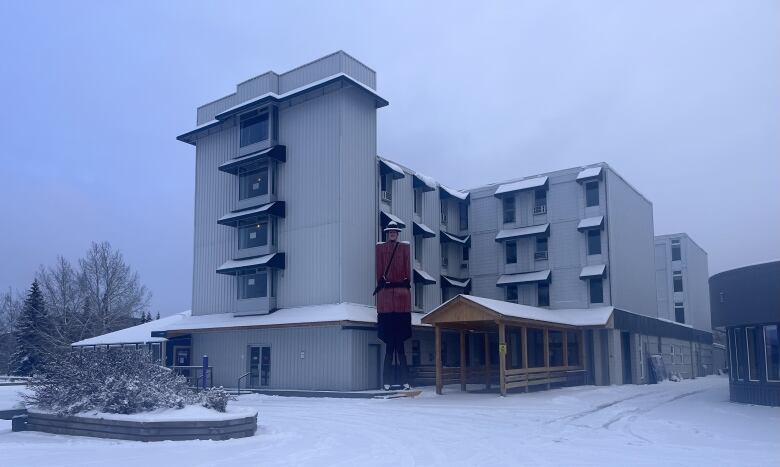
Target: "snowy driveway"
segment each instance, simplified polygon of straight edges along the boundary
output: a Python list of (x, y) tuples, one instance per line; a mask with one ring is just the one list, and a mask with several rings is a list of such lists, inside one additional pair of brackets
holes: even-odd
[(375, 400), (285, 398), (253, 395), (242, 396), (236, 405), (258, 408), (261, 414), (257, 436), (241, 440), (140, 443), (52, 435), (32, 432), (11, 433), (9, 421), (0, 421), (0, 465), (69, 465), (90, 466), (117, 465), (346, 465), (386, 465), (390, 466), (433, 465), (655, 465), (780, 465), (780, 409), (728, 403), (728, 380), (723, 377), (709, 377), (688, 381), (648, 386), (583, 387), (501, 397), (489, 394), (462, 394), (454, 390), (440, 397), (428, 391), (416, 399)]

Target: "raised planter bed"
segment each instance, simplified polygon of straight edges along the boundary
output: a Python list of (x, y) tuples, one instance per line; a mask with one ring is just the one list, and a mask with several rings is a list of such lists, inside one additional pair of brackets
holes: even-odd
[(58, 434), (140, 441), (189, 440), (222, 440), (252, 436), (257, 430), (257, 413), (249, 416), (245, 413), (221, 414), (213, 419), (194, 420), (176, 419), (168, 421), (161, 417), (157, 420), (144, 420), (142, 416), (121, 416), (111, 415), (108, 419), (95, 416), (73, 416), (59, 415), (28, 410), (28, 414), (14, 418), (13, 431), (30, 430)]

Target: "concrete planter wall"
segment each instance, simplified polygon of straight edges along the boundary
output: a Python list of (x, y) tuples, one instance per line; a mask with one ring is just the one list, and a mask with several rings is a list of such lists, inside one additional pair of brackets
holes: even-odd
[(252, 436), (257, 430), (257, 415), (226, 420), (176, 421), (142, 421), (114, 420), (38, 413), (30, 411), (25, 415), (14, 418), (13, 431), (30, 430), (58, 434), (140, 441), (189, 440), (222, 440)]

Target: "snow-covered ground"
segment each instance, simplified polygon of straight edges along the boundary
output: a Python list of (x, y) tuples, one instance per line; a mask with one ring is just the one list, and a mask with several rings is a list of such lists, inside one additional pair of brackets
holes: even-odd
[[(298, 398), (247, 395), (232, 403), (235, 408), (256, 409), (260, 412), (257, 436), (238, 440), (141, 443), (52, 435), (33, 432), (11, 433), (9, 421), (0, 421), (0, 464), (17, 466), (36, 465), (102, 466), (107, 465), (342, 465), (346, 466), (473, 465), (656, 465), (780, 465), (780, 409), (728, 402), (728, 380), (724, 377), (710, 377), (687, 381), (646, 386), (580, 387), (500, 397), (494, 394), (461, 394), (454, 389), (439, 397), (427, 390), (418, 398), (385, 400)], [(13, 389), (0, 387), (0, 401), (10, 401)]]

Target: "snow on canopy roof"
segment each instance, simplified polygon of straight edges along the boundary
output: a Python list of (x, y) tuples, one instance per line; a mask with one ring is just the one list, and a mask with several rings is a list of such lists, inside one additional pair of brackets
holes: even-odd
[(464, 245), (468, 245), (470, 242), (470, 235), (462, 236), (463, 237), (441, 230), (440, 233), (442, 237), (442, 241), (446, 242), (448, 241)]
[(436, 236), (435, 232), (425, 224), (416, 222), (413, 222), (413, 235), (421, 235), (425, 237), (431, 238)]
[(246, 269), (256, 267), (273, 267), (283, 269), (284, 267), (284, 253), (273, 253), (267, 255), (244, 259), (233, 260), (229, 260), (222, 264), (216, 271), (218, 273), (231, 274), (241, 269)]
[(414, 174), (414, 177), (431, 190), (435, 190), (438, 184), (434, 179), (421, 173), (418, 172)]
[(383, 166), (385, 172), (392, 172), (392, 177), (395, 179), (405, 178), (405, 175), (404, 171), (401, 167), (394, 163), (382, 158), (379, 158), (380, 166)]
[(551, 271), (549, 269), (540, 271), (514, 274), (505, 274), (500, 276), (496, 284), (497, 286), (514, 284), (518, 284), (540, 282), (545, 282), (550, 280)]
[(581, 280), (582, 279), (594, 277), (604, 277), (606, 270), (606, 264), (600, 264), (598, 265), (591, 265), (583, 267), (579, 276)]
[[(419, 275), (419, 276), (422, 280), (418, 282), (422, 282), (430, 284), (435, 284), (436, 280), (421, 268), (413, 268), (413, 271), (415, 275)], [(415, 279), (417, 279), (416, 276)]]
[(517, 304), (509, 302), (467, 295), (460, 295), (465, 299), (476, 303), (504, 316), (573, 326), (603, 326), (607, 324), (614, 310), (612, 306), (583, 309), (549, 309)]
[(600, 177), (602, 172), (602, 166), (596, 166), (598, 167), (593, 167), (585, 169), (579, 172), (576, 178), (577, 181), (581, 181), (587, 179)]
[(531, 178), (501, 185), (496, 190), (495, 195), (499, 195), (512, 192), (525, 190), (539, 188), (545, 186), (548, 182), (548, 176), (543, 176), (541, 177)]
[(604, 216), (595, 216), (597, 217), (592, 217), (584, 219), (580, 221), (577, 227), (578, 230), (583, 230), (597, 228), (603, 228)]
[(512, 229), (500, 230), (495, 239), (497, 241), (516, 238), (539, 235), (548, 235), (549, 233), (550, 223)]
[(471, 278), (462, 279), (454, 278), (443, 275), (441, 276), (445, 284), (453, 287), (465, 289), (470, 285)]
[(189, 310), (174, 315), (109, 333), (75, 342), (70, 346), (118, 345), (116, 344), (140, 344), (154, 342), (163, 342), (168, 339), (161, 337), (151, 337), (152, 332), (157, 331), (164, 331), (169, 327), (191, 316), (191, 312)]
[(467, 192), (463, 192), (446, 187), (445, 185), (439, 184), (440, 189), (445, 193), (457, 199), (464, 201), (468, 199), (469, 193)]
[[(231, 313), (226, 313), (191, 316), (186, 319), (176, 322), (164, 330), (179, 332), (226, 328), (258, 327), (318, 323), (356, 322), (373, 324), (377, 322), (377, 312), (375, 307), (351, 303), (338, 303), (279, 309), (270, 314), (249, 316), (235, 316)], [(412, 313), (412, 325), (421, 325), (420, 314)]]
[(391, 221), (396, 222), (401, 229), (406, 228), (406, 224), (397, 216), (393, 214), (384, 211), (380, 211), (380, 216), (384, 216), (387, 218), (382, 220), (386, 224), (390, 222)]

